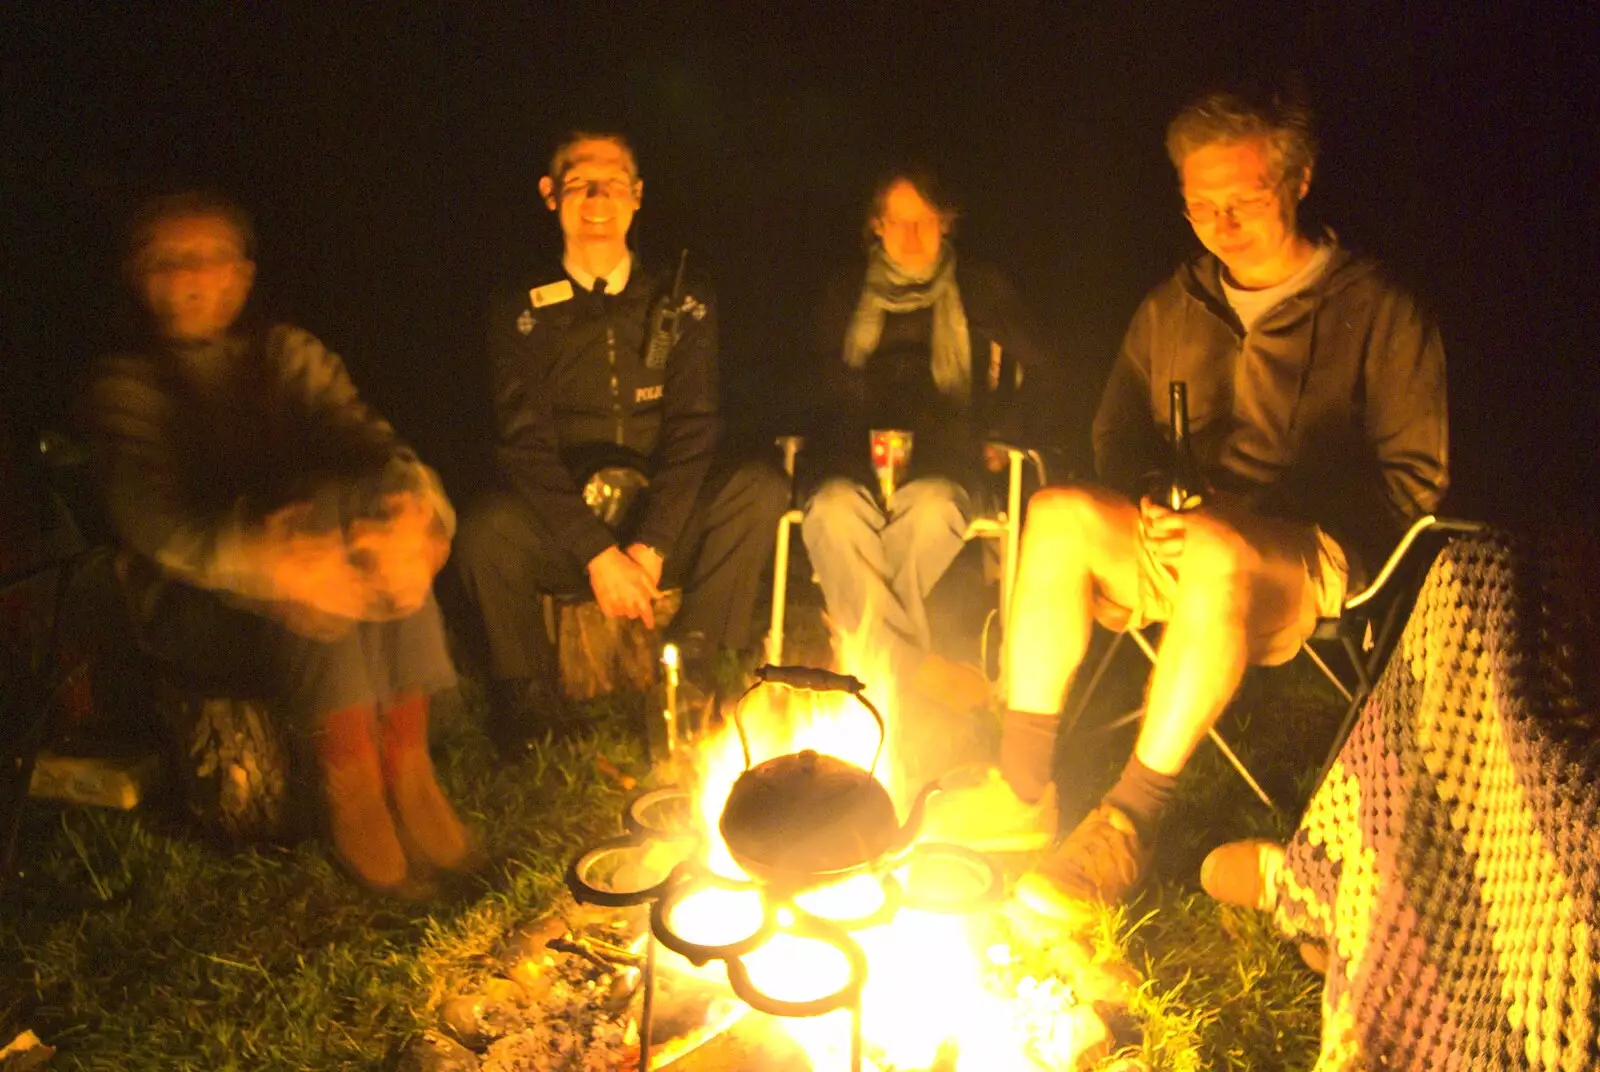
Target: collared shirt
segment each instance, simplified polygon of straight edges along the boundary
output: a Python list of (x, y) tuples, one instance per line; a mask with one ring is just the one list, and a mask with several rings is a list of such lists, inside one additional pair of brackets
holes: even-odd
[[(621, 294), (631, 277), (632, 259), (631, 252), (628, 252), (612, 271), (605, 276), (607, 294), (613, 296)], [(585, 291), (593, 291), (597, 276), (578, 266), (569, 254), (563, 257), (563, 267), (567, 274)]]

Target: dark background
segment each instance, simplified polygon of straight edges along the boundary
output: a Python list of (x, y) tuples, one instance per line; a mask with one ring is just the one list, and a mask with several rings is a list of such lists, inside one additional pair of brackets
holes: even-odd
[(1165, 122), (1192, 91), (1227, 74), (1299, 69), (1322, 117), (1324, 153), (1307, 207), (1348, 243), (1383, 257), (1439, 314), (1450, 367), (1455, 510), (1492, 516), (1546, 514), (1594, 502), (1599, 390), (1595, 242), (1600, 233), (1596, 4), (1368, 5), (986, 4), (964, 8), (675, 4), (621, 13), (619, 5), (439, 6), (430, 14), (379, 13), (366, 5), (92, 6), (10, 3), (0, 9), (4, 82), (0, 89), (0, 355), (17, 427), (59, 423), (74, 376), (111, 337), (117, 227), (148, 193), (206, 184), (234, 193), (259, 217), (261, 301), (343, 353), (360, 385), (462, 492), (471, 484), (486, 444), (481, 312), (492, 284), (554, 261), (559, 236), (534, 191), (553, 139), (572, 126), (621, 127), (634, 137), (647, 187), (635, 234), (644, 252), (672, 256), (684, 244), (720, 286), (730, 416), (751, 443), (784, 427), (795, 399), (783, 388), (822, 277), (855, 251), (868, 181), (886, 157), (919, 156), (951, 178), (965, 209), (957, 245), (998, 262), (1013, 279), (1071, 372), (1061, 439), (1081, 458), (1086, 418), (1136, 302), (1193, 246), (1161, 143)]

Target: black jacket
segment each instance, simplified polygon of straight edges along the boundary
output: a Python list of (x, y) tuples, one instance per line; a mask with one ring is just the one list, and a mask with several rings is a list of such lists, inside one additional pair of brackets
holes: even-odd
[[(850, 369), (843, 360), (843, 343), (866, 279), (864, 263), (830, 281), (819, 306), (804, 390), (812, 394), (801, 483), (810, 488), (827, 476), (842, 475), (874, 487), (867, 436), (871, 427), (907, 427), (915, 433), (909, 479), (939, 475), (975, 489), (981, 480), (981, 450), (986, 439), (1017, 441), (1036, 438), (1039, 410), (1025, 399), (1046, 400), (1061, 389), (1058, 367), (1037, 341), (1038, 336), (1017, 292), (992, 264), (961, 258), (956, 265), (956, 281), (968, 323), (973, 368), (969, 398), (959, 399), (940, 394), (933, 383), (929, 350), (932, 326), (932, 309), (887, 314), (879, 347), (861, 369)], [(993, 343), (999, 345), (1000, 365), (992, 365)]]
[[(1374, 262), (1339, 249), (1318, 280), (1265, 315), (1246, 335), (1221, 290), (1219, 261), (1209, 253), (1200, 254), (1147, 296), (1130, 324), (1094, 420), (1096, 468), (1107, 485), (1137, 496), (1143, 474), (1166, 463), (1167, 391), (1172, 380), (1186, 380), (1194, 447), (1203, 473), (1214, 488), (1234, 494), (1264, 515), (1315, 522), (1350, 554), (1352, 588), (1360, 586), (1413, 519), (1438, 507), (1448, 487), (1447, 413), (1444, 352), (1436, 324), (1409, 293), (1390, 280)], [(1279, 390), (1262, 394), (1257, 408), (1274, 416), (1267, 422), (1244, 420), (1235, 389), (1247, 362), (1269, 371)]]
[[(670, 302), (673, 276), (636, 262), (622, 294), (601, 298), (582, 290), (558, 269), (497, 297), (491, 307), (488, 340), (493, 379), (497, 463), (504, 481), (527, 501), (562, 546), (582, 565), (617, 542), (616, 536), (592, 514), (581, 498), (582, 482), (601, 465), (628, 464), (642, 469), (651, 481), (633, 539), (668, 553), (681, 533), (711, 462), (719, 432), (716, 307), (705, 284), (690, 279), (684, 290), (677, 335), (663, 368), (646, 367), (647, 338), (654, 311)], [(535, 308), (533, 291), (562, 280), (572, 285), (572, 297)]]

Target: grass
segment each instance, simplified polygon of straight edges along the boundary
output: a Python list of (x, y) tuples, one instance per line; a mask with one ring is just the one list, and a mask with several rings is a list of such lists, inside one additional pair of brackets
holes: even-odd
[[(643, 776), (647, 766), (626, 699), (603, 708), (595, 742), (550, 744), (514, 766), (498, 764), (479, 729), (482, 697), (468, 685), (461, 710), (436, 721), (442, 781), (467, 818), (485, 832), (493, 868), (424, 910), (369, 897), (338, 871), (320, 840), (225, 850), (206, 844), (156, 811), (125, 813), (37, 805), (28, 810), (22, 852), (30, 874), (0, 898), (0, 1044), (27, 1027), (60, 1050), (52, 1066), (73, 1069), (386, 1069), (416, 1032), (435, 1025), (442, 1000), (480, 981), (494, 966), (496, 946), (510, 929), (546, 912), (563, 896), (562, 873), (575, 847), (615, 828), (626, 793), (596, 762), (596, 747), (620, 770)], [(1252, 677), (1221, 728), (1286, 807), (1283, 816), (1269, 814), (1206, 744), (1182, 781), (1154, 880), (1141, 899), (1106, 918), (1101, 938), (1112, 955), (1125, 956), (1149, 978), (1133, 1006), (1143, 1056), (1158, 1070), (1310, 1068), (1317, 1048), (1320, 983), (1258, 915), (1215, 905), (1197, 887), (1198, 864), (1207, 848), (1238, 836), (1288, 833), (1339, 712), (1332, 690), (1305, 674), (1283, 670)], [(1128, 753), (1128, 731), (1097, 735), (1082, 730), (1063, 780), (1086, 808)], [(1135, 698), (1142, 668), (1130, 661), (1113, 675), (1103, 709)]]

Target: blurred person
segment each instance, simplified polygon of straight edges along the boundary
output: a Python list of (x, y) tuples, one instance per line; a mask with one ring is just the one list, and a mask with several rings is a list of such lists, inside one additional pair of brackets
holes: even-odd
[[(1133, 315), (1092, 426), (1099, 485), (1045, 490), (1031, 501), (1007, 635), (1010, 644), (1001, 768), (1020, 805), (1038, 798), (1049, 786), (1060, 711), (1097, 619), (1116, 631), (1164, 622), (1134, 754), (1103, 801), (1019, 883), (1018, 898), (1044, 914), (1073, 919), (1087, 901), (1120, 902), (1143, 880), (1178, 774), (1233, 695), (1247, 665), (1281, 663), (1294, 655), (1320, 618), (1339, 616), (1347, 589), (1363, 586), (1411, 521), (1438, 506), (1448, 486), (1445, 358), (1435, 321), (1373, 261), (1344, 249), (1333, 234), (1302, 231), (1298, 211), (1311, 186), (1317, 149), (1308, 108), (1292, 92), (1221, 90), (1197, 98), (1172, 120), (1165, 139), (1189, 223), (1204, 249), (1152, 292)], [(1186, 382), (1195, 457), (1206, 484), (1199, 507), (1176, 512), (1141, 492), (1167, 459), (1168, 388)]]
[[(663, 587), (683, 587), (683, 602), (668, 631), (682, 651), (686, 677), (709, 690), (717, 652), (752, 648), (754, 602), (761, 571), (771, 556), (777, 519), (788, 506), (789, 489), (774, 465), (722, 463), (716, 456), (720, 433), (717, 308), (714, 296), (694, 271), (679, 283), (672, 269), (639, 263), (627, 241), (644, 190), (632, 149), (620, 134), (575, 132), (558, 144), (538, 192), (563, 235), (563, 257), (494, 297), (488, 329), (500, 488), (466, 512), (457, 546), (463, 587), (484, 629), (490, 672), (491, 731), (503, 753), (513, 754), (542, 732), (575, 728), (562, 700), (539, 597), (546, 594), (592, 596), (605, 615), (654, 625), (654, 603)], [(645, 485), (607, 520), (585, 499), (606, 471), (642, 474)]]
[(475, 856), (472, 842), (438, 785), (426, 742), (430, 696), (456, 683), (431, 585), (447, 554), (455, 516), (437, 478), (358, 395), (340, 359), (298, 326), (256, 323), (245, 311), (255, 276), (253, 227), (242, 208), (213, 194), (187, 193), (153, 199), (140, 209), (129, 228), (123, 270), (143, 315), (140, 346), (100, 362), (83, 401), (83, 415), (111, 523), (127, 552), (122, 573), (140, 644), (190, 677), (275, 702), (314, 740), (335, 850), (359, 879), (375, 889), (403, 894), (419, 893), (430, 868), (465, 869)]

